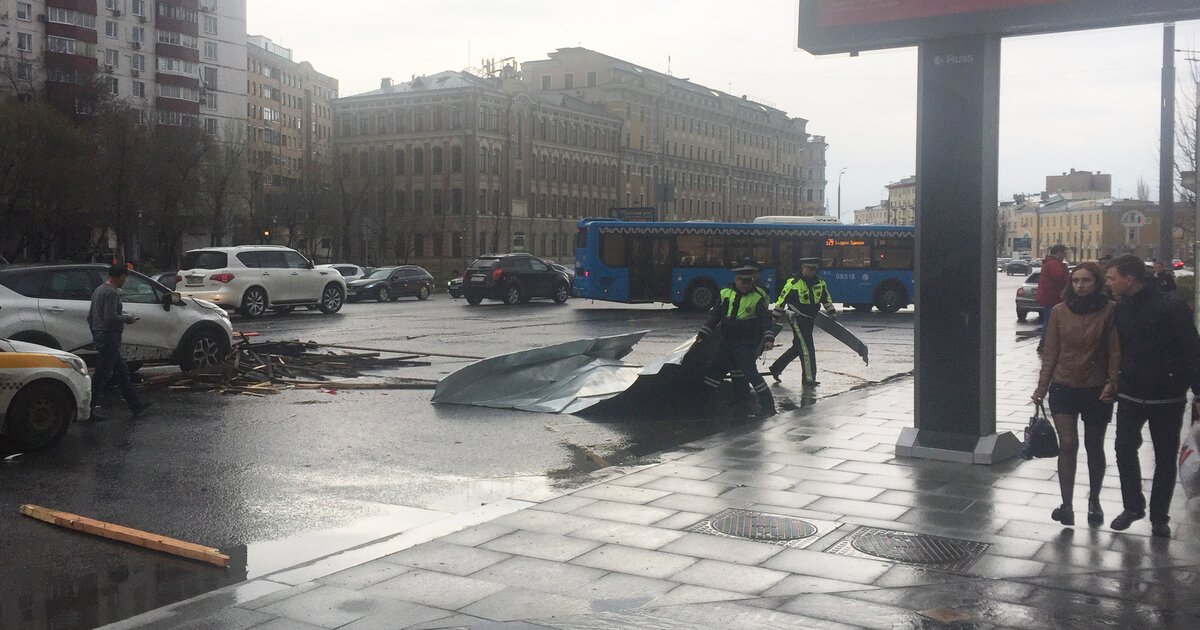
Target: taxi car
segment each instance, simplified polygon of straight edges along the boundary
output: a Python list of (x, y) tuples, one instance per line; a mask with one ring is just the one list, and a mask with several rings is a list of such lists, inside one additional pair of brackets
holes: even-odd
[(87, 367), (82, 359), (70, 353), (24, 342), (0, 339), (0, 436), (22, 450), (37, 450), (51, 447), (63, 438), (72, 422), (86, 420), (90, 417), (91, 399), (91, 386)]

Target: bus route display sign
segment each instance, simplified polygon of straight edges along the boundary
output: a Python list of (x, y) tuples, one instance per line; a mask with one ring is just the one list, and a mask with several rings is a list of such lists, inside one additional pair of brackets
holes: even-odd
[(1200, 2), (1190, 0), (920, 0), (800, 0), (798, 46), (814, 54), (842, 53), (917, 45), (924, 40), (981, 34), (1022, 35), (1194, 19), (1200, 19)]

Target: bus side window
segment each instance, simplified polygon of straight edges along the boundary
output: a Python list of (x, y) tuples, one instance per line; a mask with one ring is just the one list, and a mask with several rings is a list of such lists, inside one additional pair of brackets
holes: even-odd
[(676, 259), (674, 267), (690, 267), (703, 266), (704, 260), (704, 237), (699, 235), (680, 235), (676, 237)]
[(601, 234), (600, 239), (600, 255), (602, 263), (608, 267), (627, 267), (627, 255), (626, 236), (619, 234)]
[(881, 269), (910, 270), (913, 264), (913, 249), (914, 241), (910, 239), (879, 239), (874, 250), (874, 268)]

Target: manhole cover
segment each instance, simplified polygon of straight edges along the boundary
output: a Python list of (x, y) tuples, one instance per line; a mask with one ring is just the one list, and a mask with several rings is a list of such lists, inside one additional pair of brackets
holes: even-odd
[(841, 524), (810, 519), (806, 520), (786, 516), (739, 509), (728, 509), (685, 529), (685, 531), (727, 537), (746, 539), (794, 548), (802, 548), (814, 542), (824, 535), (838, 528)]
[(775, 541), (786, 541), (807, 538), (817, 533), (817, 528), (811, 524), (800, 519), (763, 513), (744, 511), (731, 511), (719, 515), (711, 521), (711, 526), (716, 530), (727, 535), (756, 540)]
[(966, 570), (990, 547), (985, 543), (867, 527), (861, 527), (831, 546), (827, 551), (833, 554), (875, 559), (882, 559), (943, 570)]

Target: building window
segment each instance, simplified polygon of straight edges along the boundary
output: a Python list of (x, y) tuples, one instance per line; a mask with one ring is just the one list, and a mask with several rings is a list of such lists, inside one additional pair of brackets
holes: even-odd
[(109, 93), (113, 95), (119, 95), (119, 83), (117, 77), (107, 77), (105, 80)]
[(492, 170), (493, 174), (497, 175), (500, 173), (501, 153), (499, 149), (495, 149), (493, 155)]
[(463, 242), (463, 232), (453, 232), (451, 236), (451, 255), (455, 258), (461, 258), (463, 254), (462, 246)]
[(462, 214), (463, 206), (463, 193), (462, 189), (456, 188), (451, 190), (451, 212), (456, 215)]
[(117, 50), (110, 49), (105, 51), (105, 64), (114, 68), (118, 67), (119, 59), (119, 54)]
[(112, 21), (106, 21), (105, 26), (105, 35), (110, 38), (119, 38), (119, 26), (116, 22)]
[(131, 0), (131, 11), (134, 15), (139, 16), (144, 16), (144, 0)]
[(405, 154), (403, 150), (398, 149), (394, 151), (394, 175), (401, 176), (405, 175)]
[(217, 60), (217, 42), (204, 42), (203, 50), (204, 58), (211, 60)]
[(564, 89), (574, 89), (574, 75), (569, 73), (564, 76)]
[(204, 86), (209, 89), (216, 89), (218, 82), (218, 69), (214, 67), (209, 67), (205, 66), (202, 73)]
[(32, 6), (30, 3), (22, 2), (17, 3), (16, 17), (18, 20), (25, 21), (32, 21)]
[(443, 163), (443, 152), (441, 147), (435, 147), (432, 148), (431, 156), (432, 164), (432, 173), (437, 174), (442, 173)]
[(462, 111), (460, 110), (456, 109), (452, 111), (452, 129), (462, 129)]
[(415, 174), (424, 174), (424, 168), (423, 149), (418, 148), (413, 151), (413, 170)]
[(20, 51), (28, 52), (32, 50), (32, 35), (28, 33), (18, 33), (17, 44), (17, 50)]
[(17, 79), (22, 80), (32, 80), (32, 65), (29, 63), (17, 63), (16, 69)]
[(213, 118), (205, 118), (203, 123), (205, 131), (211, 135), (216, 135), (218, 130), (217, 119)]
[(432, 210), (434, 215), (440, 215), (444, 213), (444, 191), (441, 189), (436, 189), (432, 191)]
[(210, 91), (203, 96), (201, 101), (206, 109), (214, 111), (218, 109), (218, 98), (216, 93)]
[(204, 15), (203, 26), (205, 34), (217, 35), (218, 31), (218, 24), (217, 17), (212, 15)]
[(414, 210), (414, 214), (419, 216), (424, 214), (424, 190), (416, 190), (414, 193), (414, 201), (413, 206)]
[(488, 154), (487, 148), (481, 148), (479, 155), (479, 172), (482, 174), (486, 174), (487, 170)]
[(541, 79), (542, 90), (552, 90), (552, 77), (549, 75), (543, 75)]
[(457, 146), (452, 147), (452, 172), (459, 173), (463, 170), (462, 148)]
[(597, 84), (597, 72), (587, 72), (587, 87), (595, 87)]
[(145, 98), (145, 83), (140, 81), (134, 81), (132, 85), (132, 96), (140, 98)]

